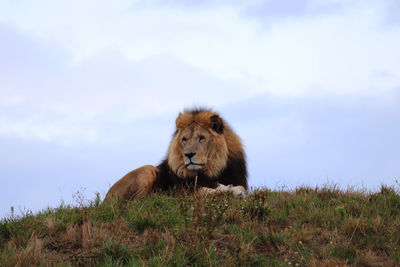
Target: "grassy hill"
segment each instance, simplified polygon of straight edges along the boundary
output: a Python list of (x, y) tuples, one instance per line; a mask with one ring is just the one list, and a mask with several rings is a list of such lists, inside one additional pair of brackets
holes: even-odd
[(343, 191), (336, 188), (311, 188), (303, 187), (290, 191), (257, 190), (247, 198), (237, 198), (224, 194), (203, 198), (183, 192), (164, 194), (153, 193), (142, 199), (125, 204), (119, 201), (101, 203), (99, 197), (89, 203), (82, 200), (78, 207), (62, 205), (54, 209), (49, 209), (34, 215), (28, 213), (23, 216), (3, 218), (0, 223), (0, 266), (58, 265), (63, 266), (119, 266), (123, 265), (138, 266), (267, 266), (400, 266), (400, 197), (398, 189), (382, 186), (380, 192), (374, 193), (355, 191)]

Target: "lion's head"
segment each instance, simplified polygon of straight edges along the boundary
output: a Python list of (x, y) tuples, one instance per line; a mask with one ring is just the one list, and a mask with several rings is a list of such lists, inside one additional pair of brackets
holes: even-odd
[(226, 168), (229, 157), (244, 157), (243, 149), (239, 138), (218, 114), (209, 110), (191, 110), (180, 114), (176, 120), (176, 125), (177, 129), (174, 135), (168, 151), (167, 161), (171, 169), (181, 178), (188, 178), (195, 177), (200, 172), (211, 178), (215, 178)]

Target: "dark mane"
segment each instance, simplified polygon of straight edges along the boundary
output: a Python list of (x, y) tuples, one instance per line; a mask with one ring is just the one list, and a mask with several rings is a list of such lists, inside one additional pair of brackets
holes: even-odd
[[(216, 188), (220, 184), (237, 186), (239, 185), (243, 186), (246, 190), (248, 189), (246, 160), (243, 158), (229, 158), (226, 167), (217, 178), (211, 178), (207, 177), (204, 173), (199, 173), (196, 184), (198, 188), (199, 187), (203, 186), (211, 188)], [(155, 185), (155, 189), (167, 190), (175, 187), (178, 188), (187, 187), (193, 190), (195, 183), (195, 178), (184, 179), (180, 178), (173, 172), (168, 164), (167, 159), (164, 159), (157, 167), (159, 171)]]

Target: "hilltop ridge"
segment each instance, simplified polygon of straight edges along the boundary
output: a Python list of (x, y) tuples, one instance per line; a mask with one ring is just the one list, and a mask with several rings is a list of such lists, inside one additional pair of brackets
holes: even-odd
[(228, 194), (201, 197), (183, 192), (153, 193), (141, 199), (125, 203), (116, 200), (101, 203), (99, 195), (90, 203), (74, 206), (64, 205), (35, 214), (3, 218), (0, 223), (0, 266), (60, 265), (65, 266), (163, 266), (167, 265), (182, 266), (189, 265), (208, 266), (400, 266), (400, 194), (392, 187), (382, 186), (380, 192), (372, 193), (332, 188), (320, 188), (300, 187), (290, 191), (255, 190), (248, 198), (235, 198)]

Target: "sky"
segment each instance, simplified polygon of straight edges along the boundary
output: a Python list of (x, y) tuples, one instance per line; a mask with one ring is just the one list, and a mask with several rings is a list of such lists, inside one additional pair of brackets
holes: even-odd
[(157, 165), (165, 156), (175, 125), (176, 115), (185, 108), (196, 106), (210, 107), (221, 114), (242, 139), (247, 153), (250, 186), (274, 189), (335, 184), (344, 189), (351, 187), (378, 190), (382, 183), (400, 188), (400, 16), (400, 2), (396, 0), (268, 0), (224, 1), (140, 0), (88, 1), (66, 0), (0, 0), (0, 217), (9, 216), (11, 205), (19, 213), (35, 212), (64, 203), (73, 204), (80, 193), (91, 201), (98, 191), (103, 198), (109, 187), (126, 173), (145, 164)]

